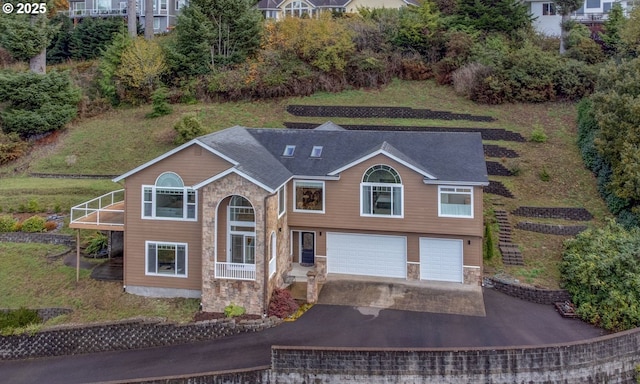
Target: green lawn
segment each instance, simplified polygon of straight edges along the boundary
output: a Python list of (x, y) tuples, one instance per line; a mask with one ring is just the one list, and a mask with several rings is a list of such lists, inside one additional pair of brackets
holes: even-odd
[(48, 324), (71, 323), (81, 323), (139, 317), (159, 317), (178, 322), (186, 322), (192, 320), (194, 313), (198, 310), (199, 300), (189, 299), (172, 299), (162, 300), (141, 297), (123, 293), (121, 283), (115, 282), (101, 282), (90, 279), (88, 271), (82, 269), (80, 281), (76, 284), (76, 269), (64, 265), (61, 258), (50, 262), (45, 256), (58, 255), (65, 247), (39, 244), (0, 243), (0, 308), (15, 308), (66, 307), (74, 309), (74, 313), (51, 320)]
[[(121, 174), (173, 148), (173, 125), (185, 114), (196, 113), (210, 132), (236, 125), (255, 127), (283, 127), (284, 121), (319, 122), (331, 120), (339, 124), (420, 125), (503, 128), (518, 132), (528, 139), (535, 128), (542, 128), (548, 137), (545, 143), (487, 142), (516, 150), (521, 156), (517, 159), (487, 159), (512, 166), (516, 161), (522, 173), (516, 177), (490, 177), (504, 183), (517, 198), (509, 199), (485, 194), (485, 209), (490, 212), (495, 202), (508, 212), (523, 205), (585, 207), (596, 217), (589, 225), (598, 225), (609, 215), (597, 192), (594, 177), (583, 166), (575, 141), (575, 105), (571, 103), (511, 104), (495, 106), (479, 105), (457, 96), (450, 87), (438, 86), (432, 81), (415, 82), (396, 81), (380, 90), (353, 90), (335, 94), (320, 93), (307, 97), (254, 102), (217, 103), (173, 106), (174, 113), (157, 119), (145, 119), (144, 115), (151, 110), (150, 106), (118, 109), (99, 116), (74, 123), (63, 133), (57, 143), (38, 148), (18, 167), (13, 164), (0, 168), (0, 174), (16, 174), (0, 179), (0, 207), (4, 212), (15, 211), (33, 201), (42, 208), (67, 212), (71, 206), (123, 187), (108, 180), (48, 179), (31, 178), (12, 170), (18, 168), (28, 172), (116, 175)], [(12, 275), (26, 275), (14, 272), (13, 262), (0, 266), (13, 272), (0, 275), (0, 286), (24, 293), (3, 294), (2, 301), (13, 306), (31, 302), (30, 297), (37, 297), (37, 305), (68, 305), (81, 310), (77, 316), (83, 321), (134, 316), (140, 314), (166, 316), (162, 313), (180, 313), (184, 307), (195, 311), (194, 303), (182, 304), (169, 300), (147, 300), (130, 295), (122, 295), (120, 284), (99, 282), (84, 278), (78, 288), (74, 285), (71, 272), (57, 264), (42, 264), (32, 260), (33, 265), (43, 269), (43, 275), (61, 274), (51, 284), (64, 286), (44, 295), (46, 282), (39, 283), (41, 288), (29, 287), (31, 277), (16, 280)], [(490, 123), (455, 121), (387, 119), (301, 118), (288, 114), (285, 109), (288, 104), (329, 105), (402, 106), (492, 116), (498, 120)], [(526, 266), (514, 268), (502, 265), (499, 256), (486, 264), (486, 271), (507, 273), (523, 282), (551, 288), (559, 285), (558, 265), (564, 238), (515, 230), (512, 240), (522, 248)], [(0, 255), (33, 253), (35, 257), (46, 250), (24, 251), (24, 245), (2, 245)], [(540, 180), (539, 173), (545, 168), (551, 177), (549, 181)], [(548, 220), (523, 218), (522, 220), (556, 223)], [(511, 215), (512, 225), (518, 220)]]

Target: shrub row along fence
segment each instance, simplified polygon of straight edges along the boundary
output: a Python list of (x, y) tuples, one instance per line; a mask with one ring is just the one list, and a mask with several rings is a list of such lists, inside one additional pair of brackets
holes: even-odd
[(69, 327), (62, 326), (42, 331), (32, 335), (26, 334), (0, 337), (0, 360), (6, 360), (81, 354), (89, 353), (146, 348), (179, 344), (215, 339), (241, 333), (254, 332), (270, 328), (280, 323), (280, 319), (274, 317), (258, 320), (244, 320), (237, 322), (233, 319), (214, 320), (185, 324), (178, 324), (168, 323), (158, 320), (142, 320)]
[(534, 207), (522, 206), (513, 211), (512, 214), (519, 216), (529, 217), (548, 218), (562, 219), (580, 221), (589, 221), (593, 219), (592, 214), (584, 208), (562, 207)]
[(335, 117), (358, 118), (401, 118), (424, 119), (453, 120), (464, 120), (478, 122), (491, 122), (496, 120), (492, 117), (458, 113), (454, 113), (446, 111), (436, 111), (428, 109), (415, 109), (407, 107), (391, 107), (369, 106), (320, 106), (298, 105), (288, 105), (286, 111), (295, 116), (318, 117)]
[[(362, 130), (403, 131), (438, 132), (480, 132), (483, 140), (488, 140), (522, 142), (526, 141), (524, 137), (518, 133), (499, 128), (473, 128), (451, 127), (432, 127), (410, 126), (369, 125), (339, 125), (343, 128), (349, 130)], [(313, 129), (322, 124), (314, 123), (288, 122), (284, 122), (284, 127), (291, 129)]]

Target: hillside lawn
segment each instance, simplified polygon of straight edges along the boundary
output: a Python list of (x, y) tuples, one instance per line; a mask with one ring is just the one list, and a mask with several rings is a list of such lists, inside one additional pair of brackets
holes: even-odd
[[(70, 125), (55, 142), (36, 147), (29, 156), (0, 168), (0, 208), (5, 212), (13, 212), (31, 200), (44, 209), (68, 212), (70, 207), (123, 186), (107, 180), (32, 178), (29, 173), (119, 175), (175, 147), (173, 126), (185, 114), (197, 114), (209, 133), (236, 125), (251, 127), (282, 127), (285, 121), (308, 122), (322, 122), (330, 120), (338, 124), (365, 124), (501, 128), (521, 133), (527, 140), (535, 129), (542, 129), (549, 138), (544, 143), (484, 141), (518, 151), (521, 157), (514, 159), (486, 159), (501, 162), (507, 167), (520, 169), (518, 176), (502, 177), (490, 176), (490, 179), (502, 181), (516, 197), (511, 199), (485, 193), (485, 214), (491, 219), (494, 205), (509, 212), (520, 206), (571, 207), (584, 207), (595, 216), (587, 225), (600, 225), (609, 214), (596, 189), (595, 179), (583, 165), (576, 144), (576, 104), (563, 102), (536, 104), (479, 105), (455, 95), (451, 87), (441, 86), (432, 81), (396, 81), (382, 89), (345, 91), (337, 94), (319, 93), (309, 97), (259, 101), (186, 105), (173, 105), (173, 114), (155, 119), (144, 119), (152, 107), (121, 108)], [(525, 267), (503, 266), (498, 252), (492, 260), (484, 261), (487, 274), (504, 273), (525, 283), (548, 288), (558, 288), (560, 284), (558, 266), (565, 237), (513, 230), (513, 242), (521, 247), (525, 261)], [(401, 106), (491, 116), (497, 121), (487, 122), (397, 119), (302, 118), (288, 114), (285, 107), (290, 104), (386, 106)], [(91, 281), (85, 272), (79, 285), (69, 284), (57, 293), (84, 302), (83, 293), (99, 286), (109, 295), (112, 310), (95, 305), (79, 305), (77, 309), (88, 313), (74, 315), (74, 320), (81, 321), (129, 316), (133, 313), (121, 307), (132, 303), (153, 315), (157, 300), (145, 299), (122, 294), (119, 284)], [(12, 273), (11, 285), (16, 285), (10, 304), (31, 303), (33, 290), (17, 288), (32, 283), (35, 278), (25, 273)], [(545, 219), (521, 218), (521, 220), (555, 224), (580, 225), (585, 223)], [(38, 300), (39, 305), (60, 305), (62, 299), (54, 294)], [(11, 252), (41, 254), (29, 245), (11, 245)], [(49, 278), (45, 273), (37, 284), (44, 292)], [(540, 174), (544, 169), (550, 176), (548, 181), (541, 180)], [(0, 286), (7, 286), (5, 274), (0, 276)], [(3, 259), (8, 246), (3, 244), (0, 253)], [(513, 215), (509, 215), (513, 227), (518, 220)], [(1, 296), (0, 307), (5, 306), (5, 296)]]

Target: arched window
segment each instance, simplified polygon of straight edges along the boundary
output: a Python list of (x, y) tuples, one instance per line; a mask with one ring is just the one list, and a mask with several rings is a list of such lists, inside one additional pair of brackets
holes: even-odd
[(297, 1), (293, 1), (285, 6), (285, 16), (289, 16), (300, 17), (310, 16), (313, 14), (313, 10), (311, 6), (307, 3), (303, 1), (299, 1), (295, 0)]
[(196, 191), (185, 186), (181, 177), (175, 173), (171, 172), (167, 172), (160, 175), (156, 180), (155, 184), (151, 186), (147, 185), (143, 186), (143, 218), (160, 218), (180, 220), (195, 220), (197, 203), (196, 200)]
[(402, 217), (403, 213), (403, 188), (400, 176), (394, 168), (386, 165), (376, 165), (371, 167), (364, 173), (361, 185), (361, 215), (382, 216), (393, 216)]
[(244, 264), (255, 264), (255, 214), (254, 209), (250, 202), (244, 197), (235, 195), (231, 197), (228, 209), (228, 247), (230, 254), (228, 259), (231, 263)]

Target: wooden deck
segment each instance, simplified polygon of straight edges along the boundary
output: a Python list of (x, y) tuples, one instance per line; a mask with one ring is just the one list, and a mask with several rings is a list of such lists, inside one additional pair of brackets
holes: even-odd
[(98, 209), (87, 210), (90, 211), (86, 215), (71, 221), (68, 228), (77, 229), (106, 230), (115, 231), (124, 231), (124, 201), (121, 201), (114, 204)]

